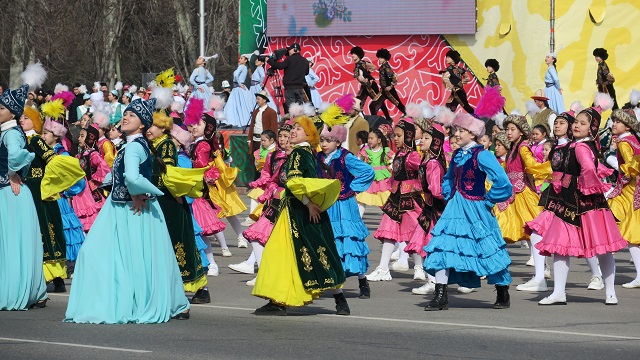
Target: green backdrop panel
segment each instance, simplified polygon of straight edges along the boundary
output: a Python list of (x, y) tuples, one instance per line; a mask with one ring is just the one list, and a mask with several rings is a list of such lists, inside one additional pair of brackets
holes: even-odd
[(232, 158), (232, 165), (240, 170), (235, 182), (236, 186), (247, 186), (249, 182), (253, 181), (255, 178), (256, 172), (254, 160), (252, 154), (249, 153), (248, 141), (248, 134), (229, 134), (229, 140), (230, 154)]

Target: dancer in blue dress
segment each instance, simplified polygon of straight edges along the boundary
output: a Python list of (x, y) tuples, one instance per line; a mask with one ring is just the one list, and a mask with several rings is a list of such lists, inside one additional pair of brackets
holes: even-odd
[(315, 109), (319, 109), (322, 104), (322, 99), (320, 94), (315, 85), (321, 80), (318, 76), (312, 69), (314, 62), (313, 58), (307, 58), (309, 65), (309, 73), (305, 77), (305, 79), (309, 89), (310, 99)]
[[(263, 62), (259, 56), (255, 61), (256, 67), (252, 74), (251, 79), (251, 83), (250, 94), (256, 94), (260, 93), (263, 89), (263, 85), (265, 77), (264, 60)], [(269, 91), (265, 91), (269, 100), (266, 104), (270, 107), (278, 113), (279, 113), (278, 107), (276, 103), (273, 99)]]
[(365, 275), (369, 267), (368, 257), (369, 249), (366, 240), (369, 232), (360, 215), (355, 197), (356, 193), (366, 191), (374, 180), (375, 173), (372, 167), (356, 157), (347, 150), (341, 147), (342, 143), (346, 141), (347, 131), (344, 126), (338, 125), (332, 127), (330, 131), (325, 127), (321, 134), (321, 144), (322, 151), (317, 154), (319, 165), (319, 175), (326, 179), (339, 179), (342, 185), (338, 199), (327, 211), (330, 218), (338, 252), (344, 270), (347, 277), (354, 276), (358, 277), (360, 293), (358, 297), (365, 299), (370, 297), (370, 288)]
[(227, 124), (239, 127), (247, 125), (251, 117), (251, 114), (254, 108), (255, 101), (253, 93), (244, 85), (248, 71), (247, 64), (248, 63), (249, 55), (243, 55), (239, 57), (238, 67), (233, 74), (233, 89), (225, 106), (224, 112), (227, 117)]
[(209, 100), (212, 94), (209, 88), (209, 84), (213, 82), (214, 78), (211, 74), (205, 67), (206, 63), (206, 59), (201, 55), (196, 61), (197, 68), (193, 70), (193, 71), (189, 79), (190, 83), (194, 88), (191, 97), (202, 99), (205, 106), (208, 109)]
[(147, 101), (135, 99), (124, 111), (121, 130), (128, 136), (126, 144), (117, 155), (113, 167), (113, 188), (85, 240), (77, 259), (75, 275), (65, 318), (65, 322), (88, 323), (162, 323), (174, 318), (188, 320), (190, 304), (184, 292), (181, 276), (162, 211), (156, 197), (163, 193), (151, 183), (153, 158), (143, 134), (152, 124), (155, 99)]
[(48, 300), (42, 267), (43, 249), (37, 212), (29, 189), (23, 181), (35, 156), (26, 149), (26, 137), (17, 121), (23, 112), (29, 86), (25, 85), (17, 89), (6, 89), (0, 96), (0, 173), (0, 310), (25, 310), (29, 308), (43, 308)]
[(545, 62), (548, 67), (544, 79), (546, 87), (545, 94), (548, 99), (549, 107), (558, 114), (565, 112), (565, 107), (562, 93), (562, 89), (560, 85), (558, 73), (556, 68), (557, 56), (557, 51), (549, 54), (545, 57)]
[[(428, 254), (424, 264), (425, 270), (436, 278), (435, 295), (425, 308), (425, 311), (448, 310), (447, 284), (456, 283), (463, 287), (474, 288), (480, 287), (480, 278), (485, 275), (489, 284), (495, 284), (497, 291), (497, 298), (493, 308), (501, 309), (510, 307), (508, 288), (512, 280), (508, 268), (511, 263), (501, 231), (492, 210), (495, 204), (506, 200), (512, 195), (512, 186), (505, 172), (492, 153), (476, 142), (485, 132), (484, 122), (466, 113), (459, 113), (452, 124), (458, 129), (455, 134), (461, 147), (454, 152), (450, 166), (443, 179), (442, 192), (444, 200), (448, 202), (440, 218), (432, 230), (432, 239), (424, 249)], [(486, 177), (493, 183), (490, 190), (486, 193), (485, 186)]]

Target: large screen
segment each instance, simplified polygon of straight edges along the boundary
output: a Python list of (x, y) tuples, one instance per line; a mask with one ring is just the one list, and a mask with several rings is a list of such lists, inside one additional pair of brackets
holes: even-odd
[(476, 0), (267, 0), (267, 35), (271, 37), (288, 36), (333, 36), (356, 35), (379, 35), (476, 34)]

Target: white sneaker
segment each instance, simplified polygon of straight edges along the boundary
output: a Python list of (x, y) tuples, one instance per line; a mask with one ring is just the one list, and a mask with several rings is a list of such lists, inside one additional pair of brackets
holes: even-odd
[(216, 268), (209, 267), (207, 274), (207, 276), (212, 276), (216, 277), (219, 276), (219, 270), (216, 266)]
[(614, 295), (607, 295), (605, 302), (606, 305), (616, 305), (618, 304), (618, 300), (616, 296)]
[(253, 279), (246, 282), (246, 285), (249, 286), (255, 286), (256, 281), (257, 277), (254, 277)]
[(229, 250), (228, 248), (222, 248), (221, 251), (223, 257), (231, 257), (232, 255), (232, 254)]
[(546, 280), (544, 279), (540, 282), (538, 282), (533, 278), (523, 284), (518, 285), (515, 290), (522, 291), (531, 291), (535, 292), (542, 291), (548, 291)]
[(528, 266), (534, 266), (534, 260), (533, 256), (530, 256), (529, 260), (527, 261), (525, 265)]
[(477, 290), (475, 288), (471, 288), (459, 286), (457, 289), (457, 291), (458, 293), (467, 294), (471, 293)]
[(248, 243), (247, 241), (242, 234), (240, 234), (237, 239), (237, 244), (238, 248), (246, 248), (248, 247)]
[(397, 250), (396, 250), (391, 254), (391, 258), (390, 259), (395, 261), (399, 259), (400, 251), (398, 248)]
[(392, 278), (388, 269), (386, 270), (379, 267), (377, 267), (372, 273), (366, 276), (367, 280), (372, 282), (383, 281), (388, 281), (392, 280)]
[(254, 274), (254, 266), (250, 265), (246, 262), (240, 262), (242, 263), (228, 265), (229, 268), (237, 272), (243, 273), (246, 274)]
[(636, 288), (640, 288), (640, 281), (639, 281), (636, 279), (634, 279), (634, 280), (628, 283), (623, 284), (622, 287), (625, 288), (631, 289)]
[(520, 248), (521, 247), (523, 249), (528, 249), (530, 248), (529, 244), (527, 240), (521, 240)]
[(412, 289), (412, 293), (418, 295), (424, 295), (431, 294), (435, 292), (435, 284), (431, 282), (428, 282), (422, 286), (418, 288), (414, 288)]
[(409, 270), (409, 266), (408, 263), (399, 263), (398, 261), (394, 261), (389, 267), (390, 270), (397, 271), (407, 271)]
[(563, 296), (558, 297), (554, 297), (553, 293), (552, 295), (546, 297), (539, 301), (538, 305), (565, 305), (567, 304), (566, 299), (566, 294), (561, 295)]
[(546, 265), (545, 264), (544, 275), (545, 279), (551, 279), (551, 273), (550, 268)]
[(255, 223), (256, 222), (249, 217), (247, 217), (241, 224), (242, 226), (247, 227), (248, 227)]
[(604, 286), (603, 280), (601, 276), (592, 276), (591, 279), (590, 283), (588, 285), (587, 289), (590, 290), (601, 290), (603, 289), (605, 285)]
[(422, 266), (418, 265), (417, 265), (415, 266), (414, 267), (414, 274), (413, 279), (416, 280), (426, 280), (426, 274)]

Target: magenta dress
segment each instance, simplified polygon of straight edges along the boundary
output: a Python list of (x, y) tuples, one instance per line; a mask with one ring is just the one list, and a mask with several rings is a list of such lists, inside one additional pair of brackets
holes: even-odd
[[(227, 225), (218, 217), (219, 209), (217, 209), (204, 197), (194, 199), (192, 206), (193, 214), (197, 222), (201, 226), (203, 236), (209, 236), (224, 231)], [(190, 155), (192, 162), (194, 168), (201, 168), (209, 166), (211, 147), (206, 141), (199, 139), (193, 145), (192, 151)], [(217, 179), (220, 175), (216, 167), (212, 166), (205, 172), (204, 181), (211, 183)]]
[(403, 150), (397, 153), (393, 161), (393, 167), (391, 181), (391, 193), (389, 197), (382, 208), (383, 212), (381, 223), (374, 235), (375, 238), (384, 241), (405, 242), (409, 240), (418, 226), (418, 218), (420, 215), (424, 201), (421, 194), (422, 188), (418, 176), (418, 172), (421, 161), (421, 157), (417, 151), (411, 149), (409, 150)]
[(284, 166), (287, 159), (286, 153), (282, 150), (276, 150), (267, 156), (263, 170), (261, 172), (261, 177), (255, 181), (260, 183), (256, 186), (264, 186), (265, 191), (257, 200), (265, 205), (258, 220), (241, 234), (250, 242), (258, 242), (264, 246), (267, 242), (272, 231), (279, 212), (280, 196), (284, 189), (286, 170)]
[(93, 224), (106, 198), (101, 188), (106, 176), (110, 173), (110, 168), (104, 159), (96, 149), (89, 149), (79, 155), (80, 164), (86, 175), (85, 179), (88, 184), (81, 193), (71, 198), (73, 210), (78, 217), (83, 226), (83, 231), (88, 232)]
[(424, 194), (424, 206), (418, 220), (419, 225), (415, 230), (404, 251), (410, 254), (417, 253), (424, 259), (427, 255), (423, 248), (427, 246), (432, 236), (431, 231), (440, 217), (444, 209), (445, 205), (442, 193), (442, 180), (446, 172), (445, 168), (435, 159), (428, 159), (421, 164), (419, 174), (420, 181), (421, 181)]
[(623, 238), (604, 196), (609, 187), (600, 180), (599, 165), (595, 158), (595, 146), (593, 142), (575, 142), (568, 145), (565, 155), (551, 156), (552, 167), (562, 169), (561, 173), (556, 172), (549, 187), (544, 211), (532, 221), (528, 222), (526, 226), (529, 232), (535, 231), (544, 238), (535, 246), (544, 257), (553, 254), (583, 258), (588, 258), (607, 253), (615, 252), (627, 246), (627, 242)]

